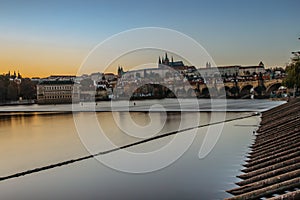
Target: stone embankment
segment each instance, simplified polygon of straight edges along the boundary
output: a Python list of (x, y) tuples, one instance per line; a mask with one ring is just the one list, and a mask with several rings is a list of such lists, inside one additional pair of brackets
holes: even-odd
[(243, 174), (236, 176), (242, 180), (236, 183), (239, 187), (226, 191), (234, 196), (227, 200), (248, 199), (264, 199), (281, 200), (279, 199), (293, 200), (300, 199), (300, 98), (294, 99), (287, 103), (262, 113), (262, 119), (259, 130), (258, 128), (255, 140), (251, 147), (251, 151), (249, 152), (248, 159), (242, 170)]

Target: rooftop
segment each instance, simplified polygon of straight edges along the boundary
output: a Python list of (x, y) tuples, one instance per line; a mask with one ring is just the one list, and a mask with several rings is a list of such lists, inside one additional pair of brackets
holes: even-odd
[(43, 80), (43, 81), (38, 84), (41, 85), (73, 85), (74, 83), (74, 81), (70, 80)]

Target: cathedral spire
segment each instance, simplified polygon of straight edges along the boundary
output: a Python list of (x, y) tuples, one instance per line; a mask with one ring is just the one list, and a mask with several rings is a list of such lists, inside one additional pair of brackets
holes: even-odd
[(19, 71), (18, 69), (17, 78), (20, 79), (21, 79), (21, 73), (20, 75)]
[(165, 56), (164, 64), (166, 65), (169, 65), (170, 63), (169, 64), (169, 59), (166, 51)]

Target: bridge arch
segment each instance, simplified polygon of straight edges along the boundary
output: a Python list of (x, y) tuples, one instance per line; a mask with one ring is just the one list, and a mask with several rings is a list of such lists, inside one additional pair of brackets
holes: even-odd
[(213, 98), (215, 98), (219, 96), (218, 89), (214, 87), (210, 87), (208, 88), (209, 92), (209, 96)]
[(239, 87), (234, 86), (230, 88), (229, 91), (231, 95), (231, 96), (236, 97), (238, 96), (239, 91)]
[(173, 91), (169, 88), (166, 88), (166, 89), (165, 93), (166, 97), (171, 98), (175, 98), (176, 96)]
[(196, 89), (190, 88), (189, 88), (187, 92), (187, 96), (190, 97), (195, 97), (196, 95)]
[(270, 95), (272, 91), (277, 91), (278, 89), (282, 84), (280, 83), (274, 83), (276, 84), (269, 85), (267, 89), (266, 90), (266, 95)]
[(227, 96), (225, 97), (230, 96), (230, 91), (229, 93), (230, 87), (226, 86), (222, 87), (221, 86), (218, 90), (219, 97), (220, 96)]
[(186, 88), (180, 88), (176, 90), (176, 96), (179, 97), (185, 97), (187, 93), (188, 92), (184, 89)]
[(200, 89), (199, 88), (195, 88), (194, 91), (194, 92), (196, 96), (196, 97), (200, 97), (201, 96)]
[(266, 87), (264, 86), (258, 86), (254, 88), (254, 90), (258, 96), (258, 97), (262, 96), (266, 94)]
[(251, 85), (247, 85), (243, 87), (240, 92), (240, 96), (243, 98), (251, 97), (250, 96), (250, 90), (254, 87)]
[(206, 87), (202, 89), (201, 94), (206, 97), (209, 97), (209, 89)]

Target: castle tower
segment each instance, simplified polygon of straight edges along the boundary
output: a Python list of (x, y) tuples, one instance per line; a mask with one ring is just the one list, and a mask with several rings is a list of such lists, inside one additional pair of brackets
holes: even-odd
[(166, 51), (165, 56), (164, 64), (166, 65), (169, 65), (169, 61), (168, 56)]

